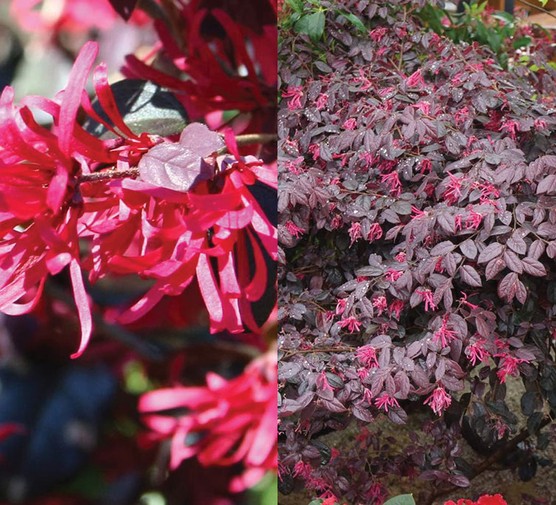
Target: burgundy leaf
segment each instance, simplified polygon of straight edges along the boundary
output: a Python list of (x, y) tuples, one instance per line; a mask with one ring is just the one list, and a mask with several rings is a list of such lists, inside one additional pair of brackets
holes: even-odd
[(524, 257), (522, 261), (523, 270), (527, 273), (534, 276), (538, 277), (542, 277), (548, 275), (545, 267), (542, 263), (537, 260), (528, 257)]
[(437, 382), (441, 381), (444, 376), (446, 372), (446, 364), (444, 359), (439, 359), (437, 367), (435, 371), (435, 379)]
[(503, 255), (504, 260), (508, 268), (513, 271), (520, 274), (523, 272), (523, 267), (522, 263), (520, 259), (514, 252), (510, 250), (506, 250)]
[(518, 349), (515, 353), (516, 357), (520, 359), (523, 359), (528, 361), (532, 361), (536, 359), (536, 357), (532, 350), (523, 347)]
[(523, 304), (526, 302), (527, 296), (527, 290), (525, 286), (522, 282), (518, 280), (516, 284), (516, 296), (517, 300)]
[(220, 135), (209, 130), (206, 126), (199, 123), (192, 123), (185, 128), (181, 135), (179, 143), (164, 142), (153, 147), (141, 158), (138, 165), (141, 179), (156, 186), (186, 193), (202, 180), (210, 179), (214, 175), (215, 167), (203, 159), (222, 148), (225, 144)]
[(443, 256), (453, 251), (456, 247), (452, 242), (448, 241), (444, 241), (439, 243), (432, 248), (430, 252), (431, 256)]
[(511, 302), (516, 295), (518, 287), (519, 280), (517, 274), (514, 272), (510, 272), (503, 277), (499, 283), (497, 292), (499, 297), (507, 302)]
[(279, 380), (283, 380), (285, 381), (294, 377), (300, 372), (302, 368), (300, 364), (295, 362), (280, 362), (278, 372), (279, 370)]
[(450, 323), (452, 327), (456, 332), (461, 339), (467, 337), (468, 331), (468, 326), (466, 320), (458, 314), (452, 313), (450, 316)]
[(521, 234), (521, 230), (516, 230), (510, 237), (507, 241), (506, 245), (515, 252), (523, 256), (527, 251), (527, 245), (523, 238)]
[(540, 181), (538, 184), (536, 194), (556, 194), (556, 174), (550, 174)]
[(406, 424), (408, 418), (407, 414), (403, 409), (399, 408), (395, 409), (392, 409), (388, 411), (388, 418), (395, 424), (401, 425), (402, 424)]
[(446, 233), (450, 234), (454, 234), (456, 230), (455, 220), (453, 215), (447, 212), (441, 212), (437, 217), (437, 221), (440, 226)]
[(506, 262), (502, 259), (497, 257), (489, 262), (485, 268), (485, 276), (487, 280), (493, 280), (506, 266)]
[(531, 245), (528, 252), (528, 257), (532, 259), (537, 260), (541, 257), (545, 250), (545, 245), (543, 241), (539, 239), (536, 239)]
[(394, 381), (396, 385), (396, 397), (400, 399), (405, 399), (408, 397), (410, 390), (410, 382), (408, 377), (406, 373), (402, 371), (398, 371), (394, 377)]
[(354, 416), (362, 421), (366, 422), (371, 423), (374, 419), (373, 415), (371, 414), (369, 410), (359, 405), (354, 405), (351, 410)]
[(470, 485), (470, 480), (465, 475), (461, 474), (456, 474), (458, 475), (451, 475), (448, 479), (449, 482), (454, 485), (460, 487), (469, 487)]
[(538, 235), (552, 239), (556, 239), (556, 225), (551, 223), (546, 222), (542, 222), (539, 226), (537, 231)]
[(321, 398), (322, 405), (328, 410), (332, 412), (338, 413), (347, 411), (346, 410), (346, 409), (338, 399), (334, 398), (330, 399), (331, 400)]
[(554, 259), (556, 256), (556, 241), (551, 241), (547, 246), (546, 251), (549, 258)]
[(487, 337), (492, 333), (492, 328), (490, 324), (489, 324), (487, 320), (480, 316), (475, 317), (475, 325), (480, 336)]
[(463, 265), (460, 270), (460, 275), (462, 280), (470, 286), (473, 287), (482, 287), (482, 282), (480, 276), (476, 270), (472, 266), (468, 265)]
[(474, 260), (477, 255), (477, 248), (473, 240), (469, 239), (467, 239), (459, 245), (459, 247), (462, 253), (468, 258), (472, 260)]
[(504, 249), (502, 244), (495, 242), (490, 244), (481, 251), (478, 258), (478, 263), (486, 263), (490, 261), (495, 258), (499, 257), (502, 253)]

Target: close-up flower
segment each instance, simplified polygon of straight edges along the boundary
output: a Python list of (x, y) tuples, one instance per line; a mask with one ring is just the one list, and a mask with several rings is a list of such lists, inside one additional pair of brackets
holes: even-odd
[(262, 504), (275, 485), (277, 469), (276, 357), (277, 171), (275, 147), (276, 115), (276, 2), (264, 0), (254, 9), (233, 2), (133, 0), (11, 0), (0, 7), (11, 37), (21, 45), (21, 54), (9, 69), (0, 68), (6, 86), (0, 92), (0, 379), (0, 502), (32, 505), (57, 504), (190, 504), (219, 505)]

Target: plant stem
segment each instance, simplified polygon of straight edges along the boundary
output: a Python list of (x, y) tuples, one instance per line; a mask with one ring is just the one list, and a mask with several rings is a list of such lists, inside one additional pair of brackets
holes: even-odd
[(129, 177), (137, 177), (139, 174), (139, 170), (136, 166), (126, 170), (109, 169), (89, 174), (85, 174), (81, 175), (78, 179), (79, 183), (90, 182), (104, 181), (113, 179), (117, 179)]
[[(107, 323), (98, 312), (93, 312), (92, 317), (96, 330), (106, 336), (114, 340), (118, 341), (137, 352), (141, 356), (152, 361), (163, 361), (167, 356), (166, 350), (162, 347), (145, 339), (143, 339), (136, 334), (117, 324)], [(73, 299), (67, 291), (51, 282), (45, 284), (45, 292), (50, 296), (64, 303), (71, 308), (75, 303)]]

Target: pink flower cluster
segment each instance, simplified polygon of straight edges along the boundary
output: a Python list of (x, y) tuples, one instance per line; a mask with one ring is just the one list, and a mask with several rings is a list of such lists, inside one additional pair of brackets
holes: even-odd
[[(170, 468), (175, 469), (186, 459), (196, 456), (201, 464), (207, 466), (227, 466), (243, 463), (245, 471), (231, 482), (231, 491), (237, 492), (253, 486), (269, 470), (276, 470), (277, 458), (277, 405), (276, 401), (277, 375), (276, 351), (272, 350), (250, 363), (240, 376), (229, 380), (209, 372), (206, 377), (206, 386), (188, 387), (180, 386), (152, 391), (145, 394), (139, 399), (139, 409), (147, 426), (151, 429), (156, 439), (172, 438)], [(179, 409), (184, 413), (171, 415), (172, 409)]]
[[(89, 42), (82, 49), (71, 72), (67, 88), (54, 100), (32, 97), (26, 98), (20, 106), (14, 105), (12, 88), (6, 88), (0, 98), (0, 134), (3, 146), (0, 152), (0, 311), (14, 315), (30, 312), (39, 301), (47, 278), (68, 268), (82, 330), (81, 343), (75, 357), (84, 351), (92, 332), (92, 317), (81, 271), (88, 270), (91, 283), (107, 275), (135, 274), (155, 280), (154, 285), (121, 319), (122, 323), (138, 319), (157, 304), (164, 296), (181, 294), (192, 283), (197, 282), (210, 318), (212, 331), (244, 332), (244, 327), (259, 331), (251, 310), (251, 303), (261, 298), (267, 286), (266, 255), (275, 260), (277, 256), (277, 232), (248, 188), (257, 183), (276, 189), (276, 167), (241, 157), (230, 131), (225, 138), (229, 154), (216, 160), (214, 176), (197, 184), (188, 191), (178, 191), (117, 175), (129, 173), (148, 151), (163, 140), (156, 135), (136, 134), (127, 127), (121, 117), (108, 83), (105, 66), (99, 65), (94, 72), (94, 85), (99, 102), (115, 127), (108, 125), (93, 109), (84, 88), (98, 51), (97, 44)], [(88, 133), (75, 121), (80, 107), (93, 119), (105, 125), (117, 138), (103, 141)], [(52, 115), (54, 127), (50, 130), (39, 125), (30, 111), (31, 105)], [(84, 238), (90, 246), (84, 258), (80, 248)], [(255, 270), (250, 267), (248, 250), (252, 251)], [(103, 177), (106, 167), (111, 177)]]
[(480, 497), (477, 501), (473, 501), (468, 499), (458, 499), (457, 502), (450, 500), (444, 503), (444, 505), (507, 505), (507, 503), (501, 494), (494, 495), (484, 495)]

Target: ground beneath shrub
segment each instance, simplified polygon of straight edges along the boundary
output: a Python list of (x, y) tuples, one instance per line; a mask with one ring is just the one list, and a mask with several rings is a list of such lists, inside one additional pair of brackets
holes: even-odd
[[(520, 481), (516, 470), (498, 469), (484, 472), (472, 480), (470, 488), (462, 488), (435, 501), (433, 505), (442, 505), (448, 500), (462, 498), (475, 499), (484, 494), (502, 494), (509, 505), (556, 505), (556, 431), (553, 429), (551, 442), (546, 450), (537, 452), (539, 457), (554, 461), (550, 466), (538, 467), (535, 477), (527, 482)], [(437, 487), (435, 483), (419, 480), (411, 480), (407, 478), (393, 478), (387, 485), (392, 495), (413, 493), (417, 504), (423, 503), (419, 498), (422, 493), (429, 493)], [(384, 437), (392, 436), (403, 442), (410, 431), (419, 431), (419, 424), (424, 420), (417, 416), (409, 416), (408, 425), (394, 425), (386, 420), (377, 420), (373, 427), (382, 430)], [(340, 449), (348, 447), (353, 442), (358, 429), (355, 425), (342, 432), (338, 432), (323, 436), (320, 440), (330, 446)], [(280, 494), (278, 500), (280, 505), (306, 505), (316, 497), (301, 488), (288, 495)], [(519, 400), (522, 393), (521, 384), (515, 381), (508, 385), (508, 401), (514, 413), (519, 413)], [(478, 455), (469, 447), (463, 447), (463, 457), (475, 465), (482, 461), (482, 457)], [(552, 428), (548, 426), (543, 430), (547, 431)]]

